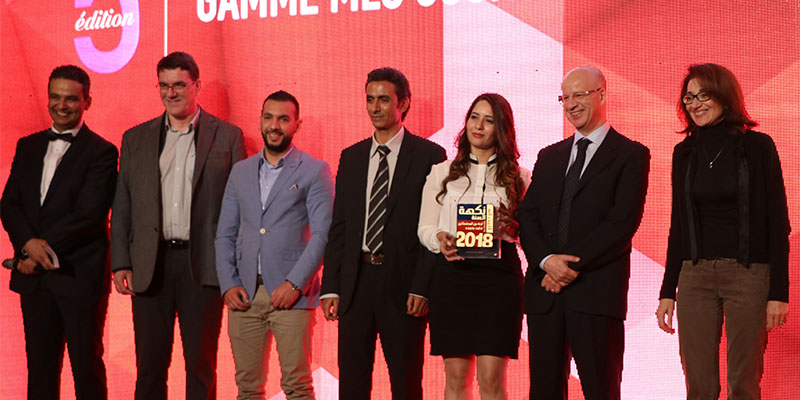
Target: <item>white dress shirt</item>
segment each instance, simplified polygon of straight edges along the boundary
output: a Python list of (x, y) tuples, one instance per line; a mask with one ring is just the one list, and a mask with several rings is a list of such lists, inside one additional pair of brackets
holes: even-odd
[[(440, 250), (440, 243), (436, 236), (440, 232), (446, 232), (454, 236), (456, 232), (456, 211), (458, 203), (480, 203), (483, 196), (483, 204), (492, 204), (497, 208), (502, 201), (507, 207), (509, 203), (505, 188), (501, 186), (497, 186), (495, 182), (496, 164), (471, 164), (466, 176), (447, 183), (447, 193), (443, 196), (441, 205), (436, 198), (440, 190), (442, 182), (448, 175), (452, 160), (448, 160), (433, 166), (426, 180), (423, 191), (418, 230), (418, 236), (422, 244), (430, 251), (438, 254)], [(520, 177), (523, 182), (523, 190), (519, 193), (520, 197), (524, 196), (525, 191), (530, 183), (530, 171), (520, 168)], [(504, 233), (500, 239), (514, 243), (518, 238), (509, 237)], [(495, 158), (494, 154), (490, 160)]]
[[(64, 140), (53, 140), (48, 143), (46, 153), (43, 160), (43, 167), (40, 185), (40, 205), (43, 204), (56, 169), (60, 163), (64, 155), (69, 148), (71, 143)], [(63, 134), (68, 133), (75, 137), (83, 126), (82, 119), (74, 128), (60, 132), (56, 129), (54, 125), (50, 128), (53, 132)]]

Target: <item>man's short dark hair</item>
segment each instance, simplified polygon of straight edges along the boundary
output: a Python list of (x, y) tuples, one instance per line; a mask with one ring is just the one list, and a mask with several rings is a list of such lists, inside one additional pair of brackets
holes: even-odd
[(50, 82), (54, 79), (65, 79), (72, 80), (81, 84), (83, 91), (84, 99), (89, 98), (90, 88), (90, 79), (87, 73), (79, 67), (74, 65), (63, 65), (55, 68), (51, 73), (48, 82), (48, 92), (49, 90)]
[(157, 74), (164, 70), (181, 69), (187, 71), (193, 81), (197, 81), (199, 78), (199, 69), (194, 59), (190, 54), (183, 52), (173, 52), (161, 59), (157, 65)]
[[(380, 81), (388, 81), (394, 85), (396, 94), (399, 102), (407, 98), (411, 97), (409, 82), (402, 72), (396, 69), (389, 67), (382, 67), (384, 68), (373, 69), (368, 75), (365, 87), (371, 82)], [(402, 119), (404, 120), (410, 108), (410, 101), (409, 106), (402, 114)]]
[(295, 118), (299, 120), (299, 103), (295, 97), (291, 94), (283, 90), (279, 90), (271, 94), (266, 98), (262, 104), (262, 110), (264, 104), (269, 100), (286, 102), (287, 101), (293, 103), (295, 107)]

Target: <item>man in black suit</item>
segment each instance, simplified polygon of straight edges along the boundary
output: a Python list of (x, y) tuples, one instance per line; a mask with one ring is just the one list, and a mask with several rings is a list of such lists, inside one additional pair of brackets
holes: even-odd
[(172, 52), (157, 63), (158, 89), (166, 112), (126, 131), (122, 139), (119, 180), (114, 198), (111, 222), (111, 260), (114, 283), (118, 292), (132, 296), (132, 308), (136, 349), (137, 375), (135, 399), (148, 400), (166, 399), (168, 370), (172, 357), (174, 324), (177, 313), (186, 368), (186, 399), (216, 399), (216, 362), (222, 312), (222, 303), (216, 271), (214, 242), (226, 181), (233, 165), (245, 157), (242, 132), (240, 128), (221, 120), (198, 106), (198, 96), (201, 86), (198, 66), (191, 55), (183, 52)]
[(525, 285), (531, 377), (530, 397), (537, 400), (566, 399), (571, 354), (576, 362), (585, 399), (619, 399), (624, 347), (624, 321), (627, 309), (627, 296), (630, 267), (631, 240), (642, 218), (649, 172), (649, 150), (640, 143), (629, 140), (614, 130), (606, 120), (606, 82), (601, 72), (593, 67), (578, 67), (569, 72), (563, 80), (561, 101), (567, 118), (577, 131), (573, 136), (540, 150), (533, 172), (532, 182), (518, 212), (521, 243), (529, 264)]
[(58, 399), (60, 394), (60, 380), (65, 340), (67, 344), (77, 399), (107, 399), (106, 372), (102, 356), (104, 351), (102, 340), (109, 290), (107, 220), (115, 185), (118, 153), (116, 147), (89, 129), (82, 119), (91, 104), (89, 75), (77, 66), (67, 65), (55, 68), (50, 75), (48, 86), (48, 109), (53, 122), (51, 128), (22, 138), (18, 142), (10, 174), (0, 201), (0, 217), (15, 250), (14, 268), (9, 287), (19, 293), (24, 325), (28, 375), (28, 399)]
[(382, 68), (369, 72), (366, 85), (366, 107), (375, 130), (372, 136), (342, 150), (337, 175), (333, 215), (324, 261), (321, 306), (328, 320), (339, 320), (339, 398), (354, 400), (370, 399), (376, 336), (379, 335), (389, 372), (393, 399), (422, 399), (423, 344), (427, 319), (427, 293), (430, 275), (421, 265), (425, 257), (416, 235), (422, 189), (431, 166), (445, 160), (445, 152), (440, 146), (410, 133), (402, 125), (409, 108), (411, 99), (408, 81), (401, 72), (391, 68)]

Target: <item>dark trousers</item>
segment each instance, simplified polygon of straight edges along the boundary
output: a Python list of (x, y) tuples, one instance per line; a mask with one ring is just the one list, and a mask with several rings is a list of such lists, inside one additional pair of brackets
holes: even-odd
[(530, 398), (538, 400), (558, 400), (567, 399), (567, 382), (570, 372), (570, 357), (574, 356), (585, 400), (619, 400), (621, 379), (623, 367), (624, 339), (624, 325), (622, 320), (605, 316), (585, 314), (570, 310), (565, 307), (562, 294), (558, 296), (550, 311), (544, 314), (528, 314), (528, 325), (530, 376)]
[(194, 280), (191, 273), (188, 248), (168, 248), (162, 244), (159, 249), (153, 281), (147, 291), (132, 296), (132, 305), (136, 350), (137, 375), (135, 400), (155, 400), (167, 398), (167, 377), (172, 355), (174, 324), (176, 312), (178, 318), (185, 362), (186, 376), (186, 400), (216, 399), (216, 361), (222, 311), (222, 304), (219, 288), (199, 285)]
[(387, 283), (389, 275), (387, 269), (377, 265), (362, 263), (352, 303), (346, 313), (340, 317), (338, 341), (339, 387), (339, 398), (351, 400), (371, 399), (372, 379), (376, 340), (379, 335), (390, 376), (392, 399), (397, 400), (411, 399), (416, 400), (422, 399), (422, 370), (424, 358), (424, 339), (427, 319), (413, 317), (406, 314), (406, 304), (397, 304), (397, 299), (390, 296)]
[(44, 285), (40, 285), (34, 293), (20, 295), (25, 335), (28, 376), (28, 399), (43, 400), (60, 399), (60, 381), (65, 341), (67, 346), (74, 380), (76, 399), (107, 399), (106, 369), (102, 357), (104, 352), (102, 338), (108, 303), (108, 293), (92, 296), (54, 296)]
[(766, 314), (769, 286), (769, 264), (751, 263), (749, 267), (745, 267), (734, 259), (701, 259), (695, 266), (689, 259), (683, 262), (678, 285), (677, 310), (680, 350), (687, 385), (687, 399), (692, 400), (718, 399), (720, 394), (719, 351), (723, 319), (727, 338), (727, 350), (728, 400), (752, 400), (761, 398), (760, 383), (763, 372), (763, 354), (767, 345)]

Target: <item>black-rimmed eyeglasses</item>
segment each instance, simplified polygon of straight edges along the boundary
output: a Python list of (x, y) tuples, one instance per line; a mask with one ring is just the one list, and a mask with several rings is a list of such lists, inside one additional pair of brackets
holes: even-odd
[(686, 105), (692, 104), (695, 98), (700, 102), (706, 102), (711, 99), (710, 95), (706, 91), (701, 91), (696, 94), (692, 94), (691, 92), (687, 92), (682, 98), (682, 102)]

